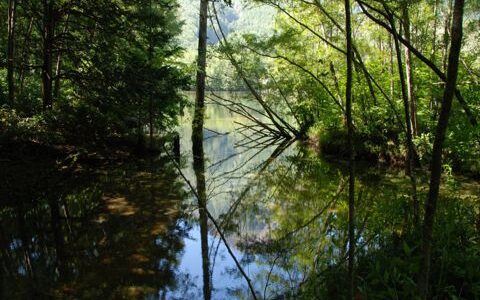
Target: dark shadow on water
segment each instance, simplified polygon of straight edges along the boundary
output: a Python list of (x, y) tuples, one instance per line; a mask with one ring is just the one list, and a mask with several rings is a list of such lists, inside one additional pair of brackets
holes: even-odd
[(90, 170), (61, 171), (53, 160), (48, 168), (45, 163), (30, 161), (12, 168), (3, 167), (1, 182), (9, 182), (8, 188), (2, 187), (0, 214), (0, 227), (2, 290), (1, 299), (36, 299), (59, 298), (65, 299), (134, 298), (142, 299), (151, 296), (162, 298), (171, 290), (188, 290), (183, 284), (189, 283), (178, 279), (186, 276), (176, 271), (183, 251), (183, 238), (189, 229), (182, 219), (182, 200), (184, 196), (181, 183), (176, 180), (176, 174), (164, 161), (148, 164), (141, 163)]

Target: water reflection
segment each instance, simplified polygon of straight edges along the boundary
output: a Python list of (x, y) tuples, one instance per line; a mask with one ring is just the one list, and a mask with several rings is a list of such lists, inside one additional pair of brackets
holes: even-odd
[[(236, 218), (242, 207), (244, 198), (255, 188), (258, 178), (272, 166), (278, 157), (282, 155), (291, 146), (292, 141), (272, 141), (246, 138), (244, 133), (235, 130), (235, 117), (226, 110), (216, 106), (210, 106), (208, 110), (205, 123), (203, 130), (199, 132), (191, 131), (189, 127), (181, 127), (182, 144), (189, 143), (188, 138), (192, 136), (192, 155), (187, 153), (184, 157), (193, 157), (193, 170), (189, 169), (190, 161), (182, 171), (197, 184), (196, 188), (199, 199), (198, 203), (192, 202), (193, 207), (198, 206), (202, 247), (202, 255), (209, 245), (205, 245), (204, 221), (210, 224), (209, 237), (210, 243), (208, 260), (203, 254), (203, 267), (211, 266), (210, 272), (213, 280), (212, 289), (214, 299), (235, 298), (251, 298), (254, 290), (256, 295), (272, 295), (264, 289), (265, 283), (269, 284), (270, 277), (287, 275), (285, 271), (266, 264), (241, 247), (242, 235), (265, 230), (265, 224), (261, 221), (251, 219), (242, 224), (241, 229), (237, 230)], [(218, 223), (221, 232), (209, 222), (202, 212), (203, 200), (207, 203), (207, 210)], [(221, 233), (227, 235), (227, 243), (222, 242)], [(205, 279), (208, 275), (204, 273), (204, 287), (208, 284)], [(197, 137), (202, 135), (204, 136), (202, 144)], [(209, 297), (208, 291), (204, 289), (204, 297)], [(249, 287), (249, 281), (254, 282)], [(239, 261), (240, 268), (235, 261)]]
[[(254, 284), (256, 294), (264, 299), (317, 298), (334, 299), (345, 296), (347, 251), (348, 241), (348, 208), (346, 184), (348, 172), (345, 162), (324, 159), (300, 143), (274, 141), (270, 144), (266, 142), (245, 142), (245, 135), (231, 128), (243, 122), (223, 108), (210, 105), (204, 127), (204, 173), (201, 177), (205, 180), (207, 205), (208, 210), (221, 225), (222, 231), (228, 238), (228, 244), (235, 248), (235, 256), (239, 258), (243, 267)], [(358, 263), (360, 267), (359, 275), (364, 276), (364, 291), (375, 290), (378, 298), (400, 296), (399, 290), (391, 289), (384, 293), (378, 285), (396, 286), (404, 291), (406, 299), (414, 294), (415, 287), (410, 285), (415, 280), (415, 239), (411, 239), (412, 226), (409, 190), (409, 183), (402, 172), (359, 164), (357, 207), (358, 226), (356, 230)], [(221, 255), (214, 249), (223, 247), (216, 228), (209, 223), (210, 257), (213, 299), (236, 298), (251, 298), (246, 282), (225, 249)], [(446, 206), (454, 205), (479, 212), (479, 184), (464, 179), (451, 177), (443, 192)], [(401, 267), (384, 262), (383, 267), (391, 266), (395, 275), (389, 275), (370, 286), (371, 271), (377, 261), (382, 261), (378, 253), (397, 253)], [(450, 215), (448, 226), (456, 226), (475, 231), (475, 215), (460, 225), (454, 225), (462, 215)], [(419, 196), (424, 198), (428, 182), (426, 174), (419, 176)], [(181, 129), (183, 144), (187, 143), (192, 133), (187, 126)], [(198, 174), (189, 169), (190, 161), (183, 170), (192, 179)], [(411, 257), (405, 257), (405, 250), (411, 248), (407, 251)], [(400, 277), (398, 267), (404, 272)], [(183, 156), (187, 158), (192, 156), (187, 153)], [(443, 277), (444, 282), (451, 280)]]
[(203, 143), (204, 137), (203, 133), (204, 129), (204, 117), (203, 110), (196, 109), (194, 119), (192, 126), (192, 141), (193, 165), (196, 181), (196, 195), (199, 213), (199, 218), (201, 242), (201, 250), (203, 279), (203, 296), (205, 300), (211, 300), (211, 293), (210, 266), (209, 255), (208, 232), (207, 200), (205, 176), (205, 163)]
[[(85, 298), (165, 298), (170, 290), (188, 290), (181, 279), (188, 276), (177, 271), (184, 248), (183, 239), (190, 228), (182, 221), (181, 202), (183, 195), (181, 183), (171, 181), (175, 176), (172, 170), (167, 170), (162, 162), (162, 173), (157, 174), (155, 165), (138, 165), (84, 172), (77, 174), (48, 173), (48, 178), (43, 176), (41, 170), (31, 180), (22, 182), (24, 197), (9, 198), (6, 193), (2, 193), (2, 201), (0, 231), (2, 250), (2, 299)], [(54, 183), (54, 177), (58, 180), (48, 193), (37, 192), (31, 182), (46, 180)], [(9, 169), (10, 174), (20, 174), (29, 170)], [(27, 167), (36, 167), (33, 160)]]
[[(69, 299), (252, 299), (252, 294), (245, 278), (235, 262), (235, 258), (251, 282), (258, 299), (336, 299), (344, 294), (340, 286), (345, 286), (348, 229), (347, 172), (345, 163), (324, 159), (301, 144), (285, 141), (255, 139), (246, 132), (235, 130), (244, 121), (220, 107), (209, 105), (204, 123), (193, 132), (188, 112), (179, 129), (180, 142), (173, 145), (177, 158), (181, 148), (180, 163), (182, 172), (195, 190), (196, 198), (167, 155), (148, 161), (138, 160), (133, 163), (105, 164), (101, 161), (87, 164), (76, 164), (72, 161), (58, 163), (56, 157), (39, 160), (33, 156), (28, 161), (8, 160), (0, 162), (0, 195), (1, 299), (39, 299), (55, 297)], [(404, 238), (411, 228), (408, 181), (402, 173), (359, 165), (357, 211), (358, 276), (364, 280), (365, 299), (392, 299), (401, 287), (406, 291), (411, 290), (409, 274), (415, 251), (413, 241)], [(439, 232), (459, 232), (442, 240), (442, 244), (455, 244), (459, 248), (479, 238), (479, 227), (471, 219), (480, 219), (479, 184), (451, 177), (443, 190), (444, 220), (454, 220), (440, 224)], [(449, 261), (445, 261), (436, 280), (447, 282), (452, 278)], [(368, 282), (377, 263), (382, 274), (378, 283)], [(419, 197), (424, 197), (427, 178), (419, 176)], [(465, 279), (459, 280), (465, 291), (473, 291)], [(397, 257), (388, 276), (391, 257)], [(464, 263), (478, 266), (473, 258)], [(395, 285), (398, 290), (384, 289)]]

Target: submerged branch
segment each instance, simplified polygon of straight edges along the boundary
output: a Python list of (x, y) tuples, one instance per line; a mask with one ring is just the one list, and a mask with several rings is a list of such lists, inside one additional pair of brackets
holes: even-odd
[[(253, 298), (256, 300), (258, 299), (250, 278), (248, 276), (242, 267), (240, 263), (233, 252), (220, 228), (220, 227), (205, 205), (205, 206), (200, 208), (204, 210), (208, 218), (212, 223), (216, 229), (228, 252), (234, 261), (237, 267), (244, 278), (246, 280)], [(179, 173), (179, 174), (185, 181), (196, 198), (200, 201), (201, 198), (198, 193), (185, 175), (176, 161), (169, 153), (167, 149), (163, 146), (164, 151), (170, 159)]]

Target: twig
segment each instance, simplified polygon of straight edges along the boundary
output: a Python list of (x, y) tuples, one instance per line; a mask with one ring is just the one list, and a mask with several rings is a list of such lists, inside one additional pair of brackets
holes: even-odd
[[(210, 213), (205, 205), (199, 208), (204, 210), (208, 218), (212, 222), (226, 247), (228, 252), (234, 261), (237, 267), (247, 282), (248, 285), (253, 298), (257, 300), (257, 297), (253, 286), (251, 280), (245, 272), (234, 254), (227, 241), (218, 224), (215, 219)], [(164, 151), (174, 165), (178, 172), (181, 177), (182, 177), (189, 187), (194, 195), (200, 203), (200, 197), (198, 193), (190, 182), (186, 177), (178, 164), (175, 160), (170, 154), (164, 145), (162, 147)]]

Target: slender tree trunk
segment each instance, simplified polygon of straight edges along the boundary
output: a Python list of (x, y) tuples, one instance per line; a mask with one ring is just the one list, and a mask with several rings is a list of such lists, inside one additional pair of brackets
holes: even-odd
[(149, 145), (150, 149), (153, 149), (153, 139), (154, 129), (153, 120), (154, 116), (153, 107), (153, 100), (151, 96), (149, 98)]
[[(442, 69), (443, 73), (447, 73), (447, 63), (449, 50), (450, 40), (450, 34), (449, 29), (450, 31), (451, 24), (453, 5), (453, 0), (448, 0), (448, 2), (446, 2), (447, 7), (445, 8), (444, 15), (444, 27), (443, 38), (442, 61)], [(437, 106), (435, 111), (434, 112), (434, 120), (437, 120), (439, 112), (439, 107)], [(442, 86), (443, 86), (444, 89), (446, 83), (444, 82)]]
[(443, 145), (447, 130), (457, 80), (459, 60), (461, 48), (463, 32), (463, 16), (464, 0), (455, 0), (451, 33), (451, 42), (447, 73), (447, 80), (444, 92), (439, 119), (438, 121), (433, 149), (431, 165), (431, 174), (429, 192), (425, 207), (425, 211), (423, 228), (422, 251), (422, 266), (420, 270), (418, 287), (420, 295), (423, 299), (427, 299), (428, 292), (432, 246), (432, 234), (439, 191), (441, 181), (442, 167), (442, 157)]
[(14, 71), (15, 65), (15, 32), (16, 18), (16, 14), (17, 0), (9, 0), (8, 5), (8, 31), (7, 54), (7, 71), (8, 93), (8, 103), (13, 106), (15, 99)]
[(394, 50), (392, 42), (392, 35), (389, 35), (389, 39), (390, 59), (389, 64), (390, 84), (390, 97), (392, 100), (393, 102), (394, 96), (395, 81), (394, 76), (394, 53), (393, 55)]
[(23, 91), (25, 75), (26, 66), (28, 61), (28, 57), (29, 53), (31, 36), (33, 28), (34, 21), (34, 17), (31, 17), (30, 19), (28, 28), (25, 34), (21, 59), (18, 77), (19, 85), (18, 92), (20, 97), (23, 93)]
[[(152, 64), (153, 60), (154, 45), (153, 44), (153, 20), (152, 22), (153, 14), (153, 5), (152, 0), (149, 1), (150, 18), (149, 31), (148, 60), (149, 64)], [(149, 145), (150, 149), (153, 149), (153, 144), (154, 124), (153, 126), (154, 112), (153, 99), (151, 95), (150, 95), (148, 100), (149, 102)]]
[(195, 124), (201, 121), (203, 122), (204, 115), (206, 80), (206, 63), (207, 41), (207, 32), (208, 10), (208, 0), (200, 0), (199, 27), (198, 50), (197, 66), (196, 89), (195, 116), (193, 123), (193, 127), (195, 128)]
[(398, 70), (400, 79), (400, 84), (404, 107), (406, 128), (407, 129), (406, 136), (407, 155), (406, 164), (407, 168), (407, 172), (410, 178), (412, 192), (413, 212), (414, 220), (415, 224), (418, 224), (419, 218), (419, 204), (417, 196), (416, 180), (415, 171), (415, 153), (413, 141), (412, 126), (410, 118), (411, 117), (405, 78), (403, 71), (401, 51), (399, 40), (395, 28), (395, 22), (393, 14), (386, 9), (389, 15), (389, 21), (394, 33), (393, 40), (394, 42), (397, 59)]
[(53, 43), (54, 35), (54, 5), (53, 0), (43, 0), (44, 15), (43, 18), (43, 57), (42, 74), (43, 96), (43, 106), (44, 110), (49, 110), (52, 108), (53, 100), (53, 90), (52, 85), (53, 85), (52, 62)]
[(437, 21), (438, 16), (438, 12), (439, 0), (435, 0), (434, 7), (434, 16), (433, 25), (432, 44), (431, 55), (430, 59), (434, 64), (436, 60), (437, 42), (437, 33), (438, 19)]
[(205, 100), (206, 78), (206, 63), (207, 41), (208, 5), (208, 0), (200, 0), (199, 27), (198, 52), (197, 67), (195, 112), (192, 127), (192, 139), (194, 162), (194, 169), (197, 181), (198, 204), (200, 212), (200, 225), (201, 237), (202, 259), (203, 281), (203, 292), (205, 300), (211, 300), (211, 291), (209, 263), (208, 248), (208, 217), (206, 209), (206, 195), (205, 172), (204, 160), (203, 139), (203, 127)]
[(335, 68), (333, 62), (330, 62), (330, 70), (332, 74), (334, 80), (336, 92), (337, 92), (338, 100), (338, 101), (343, 107), (343, 100), (341, 96), (341, 92), (339, 83), (338, 78), (336, 74)]
[[(432, 47), (430, 60), (435, 64), (436, 60), (437, 44), (437, 30), (438, 22), (437, 20), (438, 16), (438, 12), (439, 0), (436, 0), (434, 5), (434, 19), (433, 26), (432, 43)], [(431, 111), (436, 112), (437, 110), (437, 102), (435, 92), (435, 88), (433, 84), (432, 83), (431, 90), (431, 98), (430, 107)], [(436, 113), (432, 114), (436, 120)]]
[[(361, 0), (356, 0), (360, 5), (361, 10), (373, 21), (384, 28), (392, 34), (396, 34), (399, 41), (411, 50), (412, 54), (413, 54), (424, 63), (444, 82), (446, 82), (446, 75), (431, 61), (418, 50), (409, 43), (401, 36), (393, 32), (393, 29), (384, 22), (379, 19), (371, 14), (365, 7), (366, 3)], [(455, 95), (463, 109), (470, 123), (474, 127), (476, 127), (478, 123), (475, 115), (470, 108), (468, 104), (463, 97), (459, 89), (456, 88)], [(391, 12), (385, 4), (384, 6), (385, 11)], [(384, 1), (381, 2), (385, 3)]]
[(208, 217), (205, 210), (206, 208), (201, 208), (199, 210), (200, 227), (201, 241), (202, 263), (203, 285), (203, 292), (205, 300), (210, 300), (212, 294), (210, 270), (209, 252), (208, 235)]
[[(370, 75), (364, 63), (361, 55), (354, 43), (352, 45), (354, 56), (354, 64), (356, 65), (358, 64), (364, 74), (374, 105), (377, 106), (378, 102), (372, 82), (376, 85), (373, 79)], [(319, 9), (335, 26), (339, 30), (343, 33), (345, 32), (344, 28), (336, 20), (324, 7), (320, 1), (315, 0), (314, 3)], [(330, 38), (327, 40), (331, 40), (331, 36)]]
[(53, 235), (55, 244), (56, 260), (56, 266), (58, 270), (61, 279), (65, 280), (66, 274), (67, 276), (65, 243), (63, 231), (61, 222), (59, 205), (57, 200), (50, 200), (49, 207), (50, 205), (51, 228)]
[(54, 83), (53, 94), (54, 99), (58, 99), (60, 95), (60, 85), (61, 81), (60, 78), (60, 74), (62, 66), (62, 55), (60, 52), (57, 57), (57, 59), (55, 69), (55, 78)]
[[(406, 77), (407, 85), (408, 99), (410, 106), (410, 119), (412, 130), (412, 136), (418, 136), (417, 119), (417, 108), (416, 99), (414, 93), (414, 84), (412, 62), (412, 58), (411, 51), (405, 46), (405, 55)], [(410, 21), (408, 4), (404, 4), (403, 9), (404, 29), (405, 33), (404, 35), (407, 42), (411, 43)]]
[(349, 167), (349, 217), (348, 229), (349, 241), (348, 257), (349, 299), (353, 299), (355, 287), (354, 278), (355, 246), (356, 242), (355, 235), (355, 183), (354, 160), (354, 153), (353, 136), (354, 132), (352, 113), (352, 94), (353, 72), (353, 55), (351, 21), (350, 0), (345, 0), (346, 31), (347, 51), (347, 72), (346, 95), (346, 113), (348, 132), (348, 137)]
[(444, 24), (443, 47), (443, 53), (442, 60), (443, 72), (446, 73), (447, 71), (447, 62), (449, 50), (450, 42), (450, 32), (449, 32), (451, 25), (452, 14), (453, 4), (453, 0), (449, 0), (447, 4), (449, 6), (446, 8)]
[[(62, 52), (59, 52), (57, 58), (55, 70), (54, 91), (53, 90), (54, 99), (58, 99), (60, 95), (60, 87), (61, 81), (60, 76), (62, 65)], [(62, 34), (66, 34), (68, 30), (70, 16), (68, 14), (65, 21), (66, 22), (63, 30)]]
[(0, 87), (0, 104), (4, 104), (6, 100), (5, 97), (4, 92), (1, 86)]
[(138, 99), (137, 104), (138, 109), (137, 112), (137, 143), (136, 150), (137, 154), (142, 155), (144, 154), (145, 150), (144, 128), (143, 123), (144, 125), (142, 118), (142, 99)]

